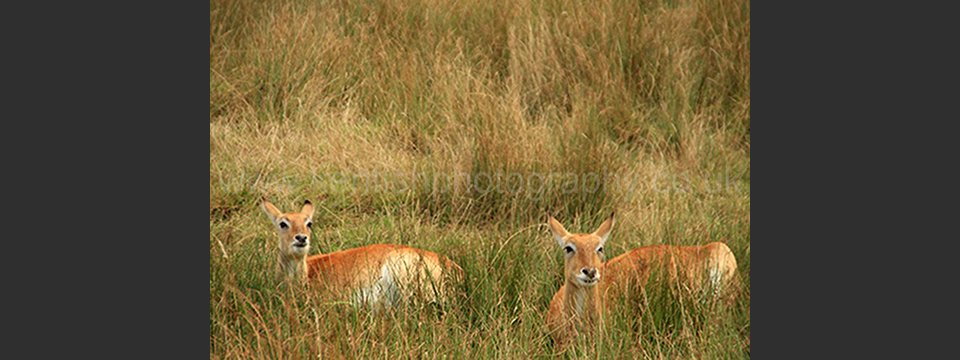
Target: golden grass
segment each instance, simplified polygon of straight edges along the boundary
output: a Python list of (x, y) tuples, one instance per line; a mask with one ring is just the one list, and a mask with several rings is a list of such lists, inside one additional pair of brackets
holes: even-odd
[[(561, 257), (540, 225), (547, 210), (575, 229), (587, 232), (615, 209), (618, 222), (607, 251), (611, 257), (637, 246), (660, 243), (691, 245), (724, 240), (734, 251), (744, 276), (744, 296), (715, 323), (696, 320), (711, 311), (663, 312), (663, 327), (614, 333), (598, 350), (606, 357), (740, 357), (749, 355), (750, 129), (749, 2), (710, 0), (646, 1), (430, 1), (426, 0), (261, 2), (211, 0), (210, 89), (211, 358), (304, 357), (507, 357), (548, 356), (553, 349), (539, 327), (550, 296), (559, 286)], [(324, 252), (376, 243), (401, 243), (446, 254), (462, 265), (471, 281), (467, 300), (442, 319), (396, 313), (386, 318), (326, 304), (306, 292), (283, 288), (274, 276), (274, 233), (255, 203), (263, 194), (285, 209), (306, 198), (318, 203), (315, 238)]]

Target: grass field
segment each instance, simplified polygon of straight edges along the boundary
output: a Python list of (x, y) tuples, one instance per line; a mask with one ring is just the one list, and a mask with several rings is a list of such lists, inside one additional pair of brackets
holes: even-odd
[[(591, 232), (614, 210), (618, 221), (605, 249), (608, 257), (649, 244), (699, 245), (722, 240), (735, 252), (742, 280), (735, 304), (700, 303), (666, 282), (651, 284), (638, 305), (615, 313), (601, 336), (583, 341), (564, 356), (612, 358), (744, 358), (750, 356), (750, 10), (748, 1), (692, 0), (660, 1), (441, 1), (421, 0), (268, 2), (237, 0), (210, 2), (210, 358), (541, 358), (557, 354), (543, 328), (543, 314), (561, 282), (562, 252), (543, 223), (549, 211), (573, 232)], [(444, 254), (465, 268), (464, 298), (447, 304), (442, 318), (431, 307), (411, 303), (382, 314), (331, 301), (280, 280), (275, 230), (257, 204), (261, 194), (285, 211), (295, 211), (306, 198), (317, 204), (311, 253), (329, 252), (376, 243), (404, 244)]]

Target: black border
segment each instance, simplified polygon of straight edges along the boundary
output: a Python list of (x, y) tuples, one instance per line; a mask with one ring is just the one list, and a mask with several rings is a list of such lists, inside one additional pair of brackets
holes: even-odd
[(209, 89), (209, 4), (201, 1), (179, 4), (118, 2), (110, 4), (81, 2), (64, 4), (20, 5), (5, 12), (5, 32), (11, 40), (4, 45), (8, 109), (6, 135), (8, 195), (13, 195), (17, 233), (7, 235), (12, 247), (6, 249), (8, 285), (5, 292), (12, 320), (4, 324), (14, 335), (11, 345), (37, 357), (90, 356), (179, 358), (208, 356), (209, 352), (209, 282), (208, 227), (204, 228), (203, 206), (208, 205)]
[(955, 42), (948, 10), (914, 4), (813, 2), (795, 3), (752, 2), (751, 24), (751, 122), (757, 126), (751, 162), (751, 242), (757, 241), (756, 255), (751, 258), (751, 355), (760, 358), (799, 358), (846, 357), (921, 358), (936, 354), (949, 330), (937, 330), (931, 323), (945, 320), (944, 310), (956, 307), (942, 289), (951, 260), (945, 236), (956, 238), (955, 231), (941, 227), (950, 225), (943, 213), (929, 202), (943, 202), (945, 190), (957, 188), (955, 177), (943, 173), (957, 166), (949, 146), (953, 132), (943, 128), (946, 119), (956, 118), (949, 89), (937, 89), (956, 65), (956, 55), (947, 55)]

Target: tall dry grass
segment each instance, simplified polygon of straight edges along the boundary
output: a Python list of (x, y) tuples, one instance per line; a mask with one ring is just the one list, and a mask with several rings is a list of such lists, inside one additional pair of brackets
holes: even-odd
[[(626, 312), (598, 344), (580, 347), (606, 357), (743, 357), (749, 355), (750, 100), (749, 1), (670, 1), (297, 1), (282, 3), (237, 0), (210, 2), (210, 106), (211, 358), (285, 357), (518, 357), (550, 355), (553, 350), (541, 328), (543, 311), (559, 285), (562, 259), (540, 223), (548, 210), (573, 229), (589, 231), (614, 209), (618, 221), (607, 251), (611, 257), (637, 246), (659, 243), (691, 245), (724, 240), (736, 254), (744, 280), (738, 302), (721, 310), (707, 308), (666, 287), (647, 300), (643, 320)], [(275, 278), (275, 234), (256, 204), (262, 194), (287, 209), (305, 198), (318, 204), (314, 239), (324, 252), (376, 243), (401, 243), (443, 253), (462, 265), (468, 277), (467, 298), (440, 320), (423, 309), (408, 309), (383, 316), (330, 303), (300, 289), (286, 287)]]

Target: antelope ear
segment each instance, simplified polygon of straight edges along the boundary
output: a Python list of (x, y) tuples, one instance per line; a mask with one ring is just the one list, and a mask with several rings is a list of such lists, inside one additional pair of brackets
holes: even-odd
[(273, 204), (269, 202), (262, 198), (261, 206), (263, 210), (268, 216), (270, 218), (271, 222), (276, 223), (276, 219), (282, 214)]
[(614, 213), (611, 213), (610, 217), (601, 224), (600, 227), (592, 234), (599, 237), (601, 241), (601, 245), (603, 245), (609, 237), (613, 226), (615, 222), (614, 217)]
[(301, 214), (305, 215), (307, 219), (312, 219), (312, 217), (314, 213), (314, 205), (308, 200), (306, 200), (300, 212)]
[(562, 246), (565, 244), (564, 240), (569, 234), (566, 230), (561, 223), (554, 218), (548, 214), (548, 224), (554, 236), (560, 245)]

